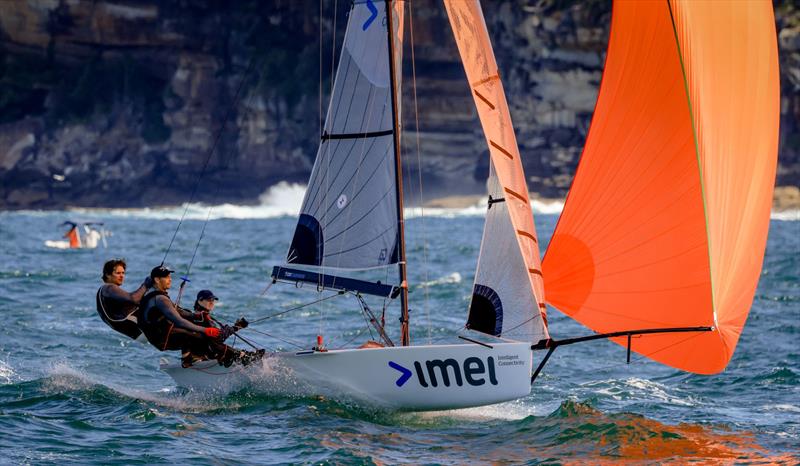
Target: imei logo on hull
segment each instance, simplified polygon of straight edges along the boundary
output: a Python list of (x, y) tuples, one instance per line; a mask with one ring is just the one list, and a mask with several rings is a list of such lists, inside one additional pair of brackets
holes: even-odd
[(415, 373), (421, 388), (442, 386), (448, 387), (454, 384), (461, 387), (465, 383), (472, 386), (481, 386), (485, 384), (498, 385), (495, 370), (495, 361), (493, 357), (487, 357), (486, 362), (476, 357), (468, 357), (460, 364), (454, 358), (428, 360), (423, 363), (419, 361), (413, 361), (414, 371), (392, 361), (387, 362), (389, 366), (401, 373), (395, 384), (401, 388)]

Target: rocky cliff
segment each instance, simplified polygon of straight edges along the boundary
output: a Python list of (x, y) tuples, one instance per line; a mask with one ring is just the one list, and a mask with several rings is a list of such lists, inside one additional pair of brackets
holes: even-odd
[[(47, 208), (67, 206), (131, 206), (176, 204), (193, 198), (202, 201), (254, 202), (267, 187), (280, 180), (305, 181), (312, 166), (331, 81), (335, 51), (342, 39), (348, 2), (322, 2), (313, 0), (6, 0), (0, 2), (0, 208)], [(602, 69), (610, 17), (610, 1), (484, 1), (484, 11), (507, 92), (531, 190), (547, 197), (563, 196), (569, 185), (591, 118)], [(420, 168), (426, 196), (482, 192), (488, 167), (485, 146), (449, 26), (439, 2), (415, 0), (413, 19), (414, 69), (407, 62), (404, 71), (404, 143), (410, 192), (418, 193), (416, 170)], [(778, 185), (798, 185), (800, 171), (800, 11), (790, 2), (776, 4), (782, 72), (782, 132)], [(413, 112), (415, 94), (419, 111)]]

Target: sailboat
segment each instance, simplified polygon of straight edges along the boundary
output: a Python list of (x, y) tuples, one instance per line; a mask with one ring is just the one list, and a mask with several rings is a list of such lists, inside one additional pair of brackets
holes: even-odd
[[(400, 85), (405, 1), (353, 1), (318, 153), (285, 263), (273, 268), (272, 279), (323, 290), (396, 300), (400, 303), (400, 342), (391, 341), (380, 318), (371, 319), (383, 341), (369, 348), (325, 349), (323, 344), (302, 351), (270, 353), (264, 360), (274, 377), (280, 374), (309, 387), (311, 392), (400, 410), (435, 410), (486, 405), (524, 397), (556, 347), (608, 337), (635, 353), (679, 369), (704, 374), (720, 373), (731, 358), (748, 313), (757, 284), (765, 246), (776, 163), (779, 107), (778, 64), (773, 13), (770, 2), (615, 2), (605, 70), (587, 142), (562, 213), (542, 263), (524, 172), (499, 72), (478, 0), (444, 0), (491, 158), (485, 224), (465, 332), (448, 344), (414, 344), (410, 339), (400, 151)], [(180, 386), (200, 390), (232, 390), (258, 382), (258, 366), (224, 368), (210, 361), (185, 369), (172, 362), (161, 366)], [(546, 313), (548, 303), (598, 333), (559, 340), (551, 336)], [(390, 284), (353, 277), (352, 271), (396, 269), (399, 275)]]
[(103, 222), (87, 221), (77, 221), (67, 220), (60, 225), (67, 226), (70, 228), (65, 236), (70, 240), (44, 240), (44, 246), (57, 249), (96, 249), (101, 242), (103, 247), (107, 247), (107, 243), (106, 238), (111, 236), (111, 232), (106, 229)]

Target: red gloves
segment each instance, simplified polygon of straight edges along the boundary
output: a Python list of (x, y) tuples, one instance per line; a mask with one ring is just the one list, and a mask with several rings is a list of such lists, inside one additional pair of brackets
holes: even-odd
[(220, 335), (220, 331), (218, 328), (212, 327), (207, 327), (209, 328), (205, 328), (204, 332), (206, 336), (213, 338), (218, 338)]

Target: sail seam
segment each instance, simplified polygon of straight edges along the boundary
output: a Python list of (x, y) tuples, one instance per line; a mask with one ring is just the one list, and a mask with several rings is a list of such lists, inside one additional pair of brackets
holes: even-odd
[[(326, 242), (329, 242), (337, 238), (342, 234), (356, 226), (362, 221), (368, 217), (381, 203), (390, 193), (391, 189), (386, 191), (382, 197), (378, 199), (376, 203), (366, 212), (359, 218), (342, 230), (333, 235), (326, 239)], [(374, 238), (377, 239), (378, 237)]]
[[(690, 121), (695, 148), (695, 153), (698, 169), (701, 192), (701, 198), (703, 203), (704, 221), (704, 225), (706, 233), (709, 271), (709, 278), (711, 285), (711, 301), (714, 326), (718, 328), (715, 298), (713, 274), (712, 269), (713, 263), (711, 253), (711, 240), (709, 227), (708, 210), (706, 199), (706, 190), (704, 180), (702, 162), (700, 155), (699, 143), (694, 118), (695, 113), (692, 104), (687, 74), (674, 17), (670, 0), (666, 0), (667, 8), (669, 13), (679, 60), (690, 117)], [(725, 340), (721, 338), (721, 332), (720, 337), (727, 348)]]
[[(354, 202), (369, 184), (380, 168), (387, 162), (386, 155), (389, 150), (388, 146), (382, 158), (378, 162), (375, 167), (369, 175), (364, 181), (359, 190), (354, 193), (351, 193), (350, 203)], [(332, 210), (337, 201), (333, 201), (328, 207), (323, 214), (320, 219), (321, 222), (325, 221), (325, 228), (332, 226), (335, 221), (346, 211), (343, 209), (338, 212), (332, 219), (328, 220), (328, 215)], [(353, 173), (346, 183), (341, 189), (337, 196), (337, 198), (343, 194), (349, 189), (351, 184), (360, 170), (361, 166), (365, 164), (363, 156), (359, 165), (359, 170)], [(367, 152), (367, 153), (371, 151), (373, 146), (371, 145)], [(351, 208), (346, 210), (351, 213)]]

